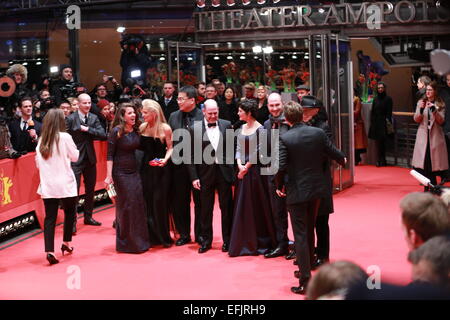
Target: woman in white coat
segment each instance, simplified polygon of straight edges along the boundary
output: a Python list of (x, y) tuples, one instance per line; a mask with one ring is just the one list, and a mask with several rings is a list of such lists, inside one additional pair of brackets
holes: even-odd
[[(437, 184), (436, 175), (444, 175), (448, 167), (448, 159), (447, 150), (444, 133), (442, 126), (445, 119), (445, 104), (441, 98), (437, 95), (437, 83), (433, 81), (426, 88), (426, 92), (424, 97), (418, 101), (414, 118), (415, 122), (419, 123), (416, 138), (412, 162), (412, 166), (418, 171), (430, 179), (432, 184)], [(424, 191), (427, 191), (427, 186)]]
[(56, 221), (59, 204), (61, 200), (64, 210), (64, 231), (63, 242), (61, 249), (63, 256), (65, 252), (72, 253), (74, 248), (69, 246), (72, 239), (72, 230), (76, 212), (77, 190), (77, 185), (75, 177), (71, 167), (71, 162), (76, 162), (79, 156), (79, 152), (70, 134), (66, 133), (66, 126), (64, 118), (64, 112), (60, 109), (51, 109), (45, 116), (41, 135), (36, 150), (36, 163), (40, 176), (40, 183), (37, 193), (40, 194), (44, 202), (45, 209), (44, 232), (46, 258), (51, 265), (59, 262), (56, 258), (54, 252), (54, 238)]

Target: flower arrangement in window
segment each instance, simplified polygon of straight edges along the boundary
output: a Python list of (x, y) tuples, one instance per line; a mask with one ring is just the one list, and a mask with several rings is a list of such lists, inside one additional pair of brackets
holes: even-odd
[(223, 67), (221, 67), (227, 80), (227, 83), (232, 83), (237, 82), (237, 81), (239, 77), (239, 70), (237, 66), (234, 62), (230, 62), (228, 63), (221, 66)]
[(290, 68), (283, 68), (279, 73), (283, 82), (284, 92), (295, 92), (295, 79), (296, 73), (294, 69)]

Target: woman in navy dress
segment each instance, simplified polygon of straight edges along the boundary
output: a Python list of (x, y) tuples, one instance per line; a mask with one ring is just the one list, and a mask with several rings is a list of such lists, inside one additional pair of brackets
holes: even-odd
[(142, 103), (142, 116), (144, 121), (140, 127), (141, 137), (141, 145), (144, 151), (144, 158), (142, 162), (141, 174), (143, 185), (144, 198), (146, 202), (146, 209), (149, 232), (149, 237), (151, 246), (158, 245), (165, 247), (169, 247), (173, 244), (173, 240), (170, 235), (169, 212), (169, 200), (168, 198), (171, 178), (170, 169), (167, 165), (173, 151), (172, 144), (172, 131), (166, 120), (162, 110), (158, 102), (146, 98)]
[(246, 122), (238, 131), (236, 157), (239, 170), (237, 183), (235, 193), (235, 201), (234, 212), (229, 251), (229, 256), (255, 255), (264, 254), (268, 250), (274, 249), (277, 244), (274, 224), (274, 220), (272, 215), (268, 187), (265, 179), (261, 175), (261, 168), (258, 161), (258, 145), (260, 142), (260, 136), (263, 130), (263, 126), (254, 119), (257, 111), (257, 105), (256, 101), (247, 99), (240, 102), (238, 111), (239, 119)]
[(138, 132), (137, 113), (135, 107), (129, 103), (124, 103), (117, 112), (113, 124), (113, 128), (110, 133), (108, 139), (107, 171), (106, 184), (114, 183), (117, 195), (116, 200), (116, 249), (119, 252), (130, 253), (141, 253), (147, 251), (150, 246), (146, 218), (141, 179), (139, 174), (135, 152), (140, 146), (140, 138)]

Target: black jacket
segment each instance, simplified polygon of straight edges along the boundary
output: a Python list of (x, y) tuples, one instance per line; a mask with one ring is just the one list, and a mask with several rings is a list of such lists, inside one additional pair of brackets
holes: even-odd
[(381, 96), (379, 94), (374, 100), (372, 105), (369, 134), (368, 137), (374, 140), (382, 140), (388, 137), (387, 136), (386, 119), (392, 120), (392, 113), (393, 103), (392, 98), (386, 95)]
[(165, 97), (163, 96), (159, 98), (159, 101), (158, 101), (163, 111), (163, 112), (167, 122), (170, 117), (170, 115), (174, 112), (179, 110), (179, 106), (177, 102), (177, 96), (173, 95), (170, 101), (166, 106), (165, 101)]
[[(231, 138), (234, 139), (234, 134), (227, 137), (227, 132), (228, 129), (232, 131), (231, 122), (219, 118), (218, 125), (221, 134), (216, 154), (206, 133), (205, 121), (201, 121), (195, 123), (191, 131), (192, 140), (193, 144), (199, 142), (195, 137), (200, 136), (202, 137), (201, 141), (202, 145), (201, 151), (203, 156), (204, 149), (210, 148), (211, 152), (206, 152), (207, 154), (217, 158), (219, 164), (217, 164), (225, 180), (229, 183), (234, 182), (235, 175), (234, 174), (234, 141), (230, 145), (232, 150), (227, 150), (227, 138)], [(202, 157), (201, 164), (194, 163), (194, 153), (191, 154), (191, 164), (188, 165), (191, 181), (200, 179), (201, 183), (206, 180), (214, 179), (214, 164), (209, 163), (205, 163), (205, 159)], [(215, 181), (209, 181), (213, 184)], [(194, 145), (192, 150), (195, 150)], [(229, 131), (228, 134), (233, 132)]]
[(327, 181), (324, 171), (324, 163), (329, 158), (336, 160), (340, 164), (344, 165), (344, 155), (340, 150), (336, 149), (323, 130), (298, 123), (291, 127), (289, 131), (282, 135), (280, 139), (279, 170), (275, 177), (275, 181), (277, 189), (281, 190), (285, 183), (284, 178), (287, 173), (288, 179), (286, 184), (287, 204), (292, 204), (309, 201), (314, 199), (327, 197), (328, 193)]
[[(28, 132), (29, 131), (22, 131), (21, 127), (21, 123), (22, 119), (21, 118), (15, 119), (10, 122), (8, 126), (11, 136), (11, 142), (12, 146), (16, 151), (20, 152), (24, 151), (31, 152), (35, 151), (37, 144), (37, 140), (35, 141), (32, 140)], [(33, 118), (34, 126), (37, 135), (40, 136), (42, 127), (42, 124)]]
[(78, 161), (72, 165), (79, 165), (87, 158), (91, 164), (96, 164), (96, 156), (93, 143), (94, 140), (106, 140), (106, 133), (101, 124), (98, 118), (95, 114), (91, 113), (88, 114), (88, 121), (87, 125), (90, 129), (86, 132), (81, 131), (81, 126), (82, 124), (78, 112), (74, 112), (66, 118), (67, 131), (72, 137), (80, 153)]

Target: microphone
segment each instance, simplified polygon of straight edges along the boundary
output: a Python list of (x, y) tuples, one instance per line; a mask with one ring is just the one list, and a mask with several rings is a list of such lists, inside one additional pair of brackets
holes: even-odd
[(411, 169), (410, 174), (423, 185), (425, 186), (429, 186), (434, 188), (434, 186), (430, 183), (430, 179), (429, 179), (418, 172), (414, 170), (412, 170)]

